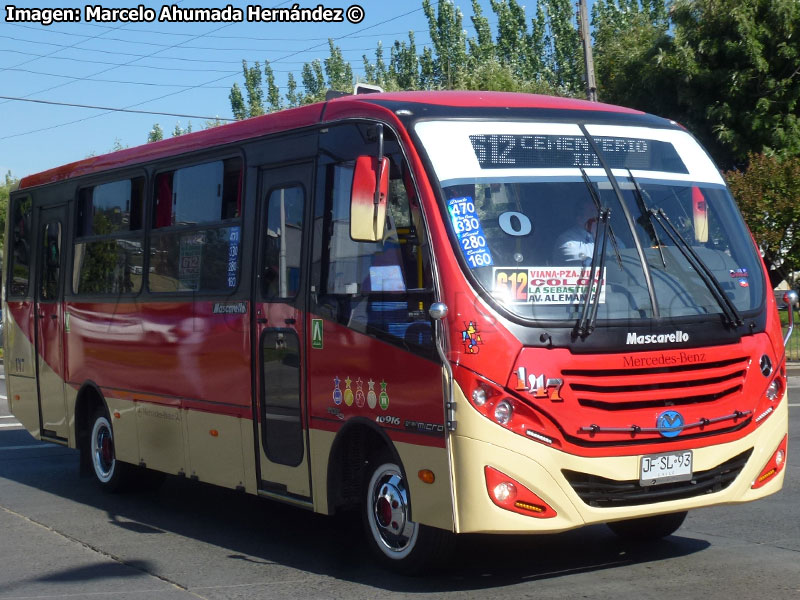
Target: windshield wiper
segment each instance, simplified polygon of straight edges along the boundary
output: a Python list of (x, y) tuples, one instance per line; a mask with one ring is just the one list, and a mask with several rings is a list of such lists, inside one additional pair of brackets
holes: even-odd
[(728, 325), (737, 327), (743, 325), (743, 319), (733, 303), (724, 291), (714, 275), (686, 240), (672, 223), (663, 208), (659, 209), (650, 209), (650, 213), (661, 226), (695, 271), (707, 287), (722, 310)]
[[(635, 231), (635, 225), (632, 216), (625, 203), (621, 189), (617, 180), (594, 139), (590, 134), (583, 123), (578, 123), (579, 128), (591, 147), (606, 175), (614, 191), (621, 209), (627, 222), (631, 232)], [(636, 235), (633, 235), (633, 241), (641, 264), (645, 282), (653, 311), (653, 318), (660, 318), (660, 311), (654, 287), (652, 276), (641, 243)]]
[(645, 202), (644, 193), (638, 182), (634, 177), (631, 170), (628, 169), (629, 176), (634, 185), (637, 202), (643, 218), (647, 219), (647, 225), (643, 228), (650, 234), (651, 234), (658, 248), (664, 268), (667, 267), (662, 245)]
[[(602, 208), (601, 201), (584, 168), (581, 168), (580, 171), (598, 212), (598, 219)], [(609, 220), (608, 230), (620, 270), (623, 270), (623, 267), (621, 257), (613, 228)]]
[[(586, 336), (594, 330), (602, 287), (609, 226), (610, 208), (601, 208), (598, 215), (598, 224), (594, 244), (589, 272), (587, 289), (583, 304), (582, 315), (576, 327), (576, 335), (580, 337)], [(597, 270), (597, 289), (593, 297), (592, 292), (594, 284)], [(598, 260), (598, 247), (600, 252), (599, 263)]]

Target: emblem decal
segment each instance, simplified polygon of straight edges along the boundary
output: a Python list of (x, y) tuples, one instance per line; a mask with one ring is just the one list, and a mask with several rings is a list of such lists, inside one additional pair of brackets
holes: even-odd
[(543, 399), (548, 398), (554, 402), (560, 402), (564, 400), (560, 395), (560, 391), (563, 384), (563, 379), (559, 378), (549, 378), (543, 374), (539, 375), (533, 374), (527, 375), (525, 367), (519, 367), (516, 372), (517, 376), (517, 382), (516, 389), (522, 391), (526, 391), (534, 396), (534, 398)]
[(475, 322), (471, 321), (465, 324), (466, 329), (461, 332), (463, 345), (466, 353), (471, 354), (478, 354), (480, 351), (480, 347), (483, 343), (480, 333)]
[(656, 425), (660, 433), (664, 437), (670, 438), (677, 437), (681, 432), (685, 424), (683, 416), (676, 411), (669, 410), (660, 414), (657, 418)]

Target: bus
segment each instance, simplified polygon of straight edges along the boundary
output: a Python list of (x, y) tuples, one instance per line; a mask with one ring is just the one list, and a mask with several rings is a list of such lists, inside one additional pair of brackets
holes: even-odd
[(80, 465), (109, 491), (143, 485), (154, 472), (189, 478), (327, 514), (358, 509), (367, 542), (379, 562), (411, 573), (452, 549), (455, 533), (539, 534), (605, 522), (619, 536), (656, 539), (674, 533), (692, 508), (757, 500), (781, 490), (786, 466), (788, 408), (784, 345), (779, 316), (759, 252), (713, 160), (680, 124), (635, 110), (568, 98), (490, 92), (405, 92), (348, 95), (79, 161), (23, 178), (10, 198), (5, 254), (5, 359), (10, 410), (35, 438), (80, 450)]

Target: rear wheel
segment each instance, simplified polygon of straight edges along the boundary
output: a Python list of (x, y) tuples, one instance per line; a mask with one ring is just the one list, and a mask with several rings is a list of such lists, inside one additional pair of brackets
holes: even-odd
[(365, 503), (363, 511), (363, 519), (369, 545), (381, 563), (394, 570), (409, 574), (422, 572), (437, 566), (451, 550), (453, 535), (449, 532), (417, 523), (410, 519), (411, 509), (407, 484), (402, 471), (392, 458), (383, 453), (374, 461), (365, 488)]
[(607, 523), (608, 527), (620, 538), (632, 541), (653, 541), (673, 534), (683, 523), (688, 513), (684, 512), (673, 513)]
[(129, 482), (130, 476), (130, 466), (116, 460), (114, 442), (113, 430), (111, 426), (107, 412), (103, 409), (99, 409), (94, 413), (89, 443), (89, 450), (92, 467), (96, 480), (102, 489), (113, 492), (122, 490)]

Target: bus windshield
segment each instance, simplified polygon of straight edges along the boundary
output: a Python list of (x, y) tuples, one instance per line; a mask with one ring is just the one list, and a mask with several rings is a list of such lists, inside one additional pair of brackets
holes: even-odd
[[(587, 127), (594, 146), (575, 124), (431, 121), (417, 124), (416, 130), (431, 160), (442, 189), (453, 234), (466, 268), (492, 299), (513, 314), (526, 319), (575, 322), (589, 293), (597, 304), (597, 320), (635, 320), (655, 317), (676, 318), (723, 313), (725, 309), (709, 278), (700, 276), (691, 256), (701, 261), (740, 314), (758, 308), (763, 301), (764, 287), (759, 258), (737, 210), (716, 168), (692, 137), (682, 131), (601, 125)], [(599, 266), (598, 222), (601, 209), (609, 211), (603, 268), (590, 277), (593, 254)], [(615, 181), (615, 186), (594, 150), (596, 146)]]

